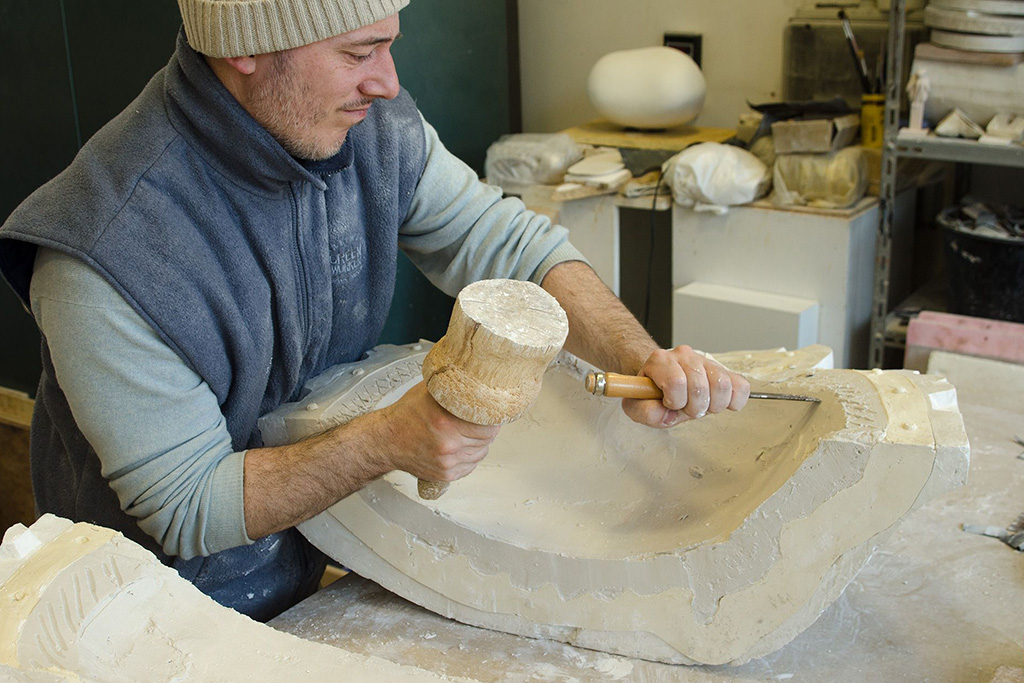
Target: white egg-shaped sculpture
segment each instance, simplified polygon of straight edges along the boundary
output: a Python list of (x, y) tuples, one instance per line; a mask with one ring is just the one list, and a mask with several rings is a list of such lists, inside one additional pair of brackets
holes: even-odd
[(693, 121), (700, 113), (704, 104), (707, 86), (702, 71), (688, 55), (674, 48), (657, 46), (613, 52), (600, 58), (591, 71), (588, 81), (588, 94), (592, 103), (601, 115), (614, 123), (627, 127), (646, 129), (658, 129), (675, 127)]

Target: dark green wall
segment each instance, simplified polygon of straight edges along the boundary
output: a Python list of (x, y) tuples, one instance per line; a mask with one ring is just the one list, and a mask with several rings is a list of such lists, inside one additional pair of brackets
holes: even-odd
[[(67, 64), (61, 8), (56, 0), (36, 0), (31, 2), (0, 0), (0, 133), (4, 153), (0, 158), (0, 218), (5, 218), (26, 195), (57, 173), (70, 161), (78, 147)], [(34, 324), (11, 290), (0, 282), (0, 385), (34, 393), (40, 365), (38, 355), (39, 337)]]
[[(401, 82), (414, 98), (427, 121), (435, 127), (445, 146), (482, 175), (486, 149), (499, 136), (521, 130), (520, 105), (518, 97), (518, 34), (516, 28), (516, 4), (514, 0), (413, 0), (400, 14), (403, 38), (396, 42), (393, 53)], [(395, 299), (381, 341), (388, 343), (403, 343), (421, 338), (436, 340), (446, 331), (453, 300), (435, 289), (404, 256), (400, 255)]]
[[(0, 159), (0, 222), (30, 193), (69, 164), (81, 143), (128, 104), (171, 55), (180, 20), (174, 0), (0, 0), (0, 129), (4, 153)], [(517, 84), (515, 0), (414, 0), (400, 15), (404, 36), (393, 49), (399, 75), (447, 146), (480, 173), (487, 146), (500, 135), (519, 129)], [(420, 338), (436, 339), (445, 330), (452, 301), (432, 288), (404, 257), (400, 257), (396, 296), (382, 341), (399, 343)], [(34, 323), (6, 285), (0, 285), (0, 385), (34, 393), (39, 371), (39, 338)]]
[[(517, 48), (514, 3), (492, 0), (414, 0), (400, 13), (402, 36), (392, 50), (402, 85), (412, 94), (425, 117), (436, 129), (448, 148), (482, 174), (486, 148), (500, 136), (520, 128), (518, 90), (510, 95), (510, 78), (518, 82), (518, 63), (510, 65), (509, 47)], [(511, 6), (511, 18), (507, 21), (507, 5)]]

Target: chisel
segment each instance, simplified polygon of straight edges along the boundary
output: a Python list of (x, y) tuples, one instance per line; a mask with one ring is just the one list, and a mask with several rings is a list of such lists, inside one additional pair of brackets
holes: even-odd
[[(617, 398), (652, 399), (661, 399), (663, 394), (660, 388), (648, 377), (625, 375), (607, 372), (595, 372), (587, 375), (585, 379), (585, 386), (587, 391), (596, 395)], [(821, 399), (813, 396), (758, 392), (751, 392), (750, 398), (755, 399), (787, 400), (820, 403)]]

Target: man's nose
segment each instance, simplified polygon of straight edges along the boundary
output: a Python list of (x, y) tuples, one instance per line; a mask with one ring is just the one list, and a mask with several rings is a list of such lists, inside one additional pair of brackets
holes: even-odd
[(375, 65), (374, 72), (360, 84), (360, 89), (363, 94), (368, 96), (386, 99), (394, 99), (399, 93), (399, 81), (391, 53), (388, 51), (383, 53)]

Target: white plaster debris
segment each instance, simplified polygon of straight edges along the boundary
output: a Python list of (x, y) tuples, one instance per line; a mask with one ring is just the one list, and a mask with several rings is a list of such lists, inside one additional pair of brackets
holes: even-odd
[(530, 681), (556, 681), (559, 683), (579, 683), (578, 679), (574, 678), (567, 679), (561, 669), (553, 664), (547, 663), (539, 663), (532, 666), (530, 670)]
[(211, 683), (242, 681), (359, 681), (367, 683), (458, 681), (468, 683), (470, 679), (449, 677), (305, 640), (280, 632), (215, 603), (146, 550), (113, 530), (45, 515), (29, 528), (17, 524), (5, 534), (0, 554), (0, 680), (43, 682), (67, 680), (112, 683), (144, 681), (200, 680)]
[(594, 670), (608, 677), (609, 680), (620, 680), (624, 679), (632, 673), (634, 667), (633, 663), (625, 659), (619, 658), (604, 658), (594, 664)]
[[(952, 387), (940, 378), (906, 372), (832, 370), (830, 349), (818, 346), (796, 351), (779, 350), (715, 355), (717, 360), (747, 375), (758, 390), (819, 396), (821, 403), (752, 402), (741, 412), (715, 415), (668, 430), (651, 430), (629, 422), (617, 403), (586, 394), (582, 379), (592, 367), (564, 353), (549, 369), (537, 404), (520, 420), (505, 427), (474, 474), (455, 483), (441, 501), (419, 501), (413, 477), (395, 472), (299, 527), (316, 545), (363, 576), (424, 607), (466, 623), (628, 656), (674, 663), (740, 663), (782, 647), (813, 622), (838, 596), (904, 516), (926, 501), (965, 482), (969, 449)], [(381, 347), (364, 362), (366, 380), (354, 382), (346, 371), (328, 371), (333, 380), (316, 381), (305, 400), (323, 406), (319, 414), (303, 410), (303, 402), (278, 410), (260, 421), (265, 443), (272, 445), (298, 439), (395, 399), (411, 385), (408, 367), (424, 357), (396, 347)]]

